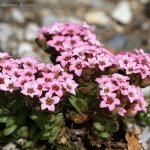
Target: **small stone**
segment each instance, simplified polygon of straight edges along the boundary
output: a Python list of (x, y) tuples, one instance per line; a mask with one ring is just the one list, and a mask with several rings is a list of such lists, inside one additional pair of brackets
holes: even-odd
[(16, 145), (12, 143), (10, 143), (6, 145), (1, 149), (4, 150), (18, 150), (16, 147)]
[(33, 49), (31, 44), (27, 43), (21, 43), (18, 48), (18, 55), (21, 56), (30, 56), (37, 57), (38, 56), (37, 53), (35, 53)]
[(19, 23), (24, 23), (25, 20), (22, 12), (18, 9), (12, 9), (11, 14), (13, 19)]
[(148, 87), (142, 88), (142, 92), (143, 92), (145, 96), (148, 96), (150, 92), (150, 86)]
[(40, 15), (41, 15), (42, 21), (42, 25), (44, 26), (48, 26), (53, 23), (58, 21), (57, 17), (49, 10), (46, 9), (42, 11)]
[(116, 50), (122, 50), (124, 46), (127, 41), (127, 35), (124, 33), (119, 33), (116, 35), (111, 39), (107, 42), (107, 47), (109, 47)]
[(33, 41), (35, 39), (37, 32), (39, 28), (37, 24), (33, 23), (30, 23), (27, 27), (25, 33), (26, 31), (25, 36), (25, 38), (29, 41)]
[(131, 4), (127, 1), (123, 1), (119, 2), (119, 3), (115, 9), (112, 13), (112, 17), (119, 22), (123, 24), (127, 24), (130, 23), (131, 19), (132, 21), (132, 11), (130, 5)]
[(85, 16), (85, 20), (89, 23), (99, 25), (106, 26), (104, 25), (109, 25), (110, 21), (110, 19), (104, 12), (100, 11), (89, 11), (91, 12), (87, 12), (87, 14)]

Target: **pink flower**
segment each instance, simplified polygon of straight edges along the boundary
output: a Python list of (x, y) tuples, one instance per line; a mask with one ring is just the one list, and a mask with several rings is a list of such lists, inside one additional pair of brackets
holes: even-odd
[(61, 73), (63, 74), (58, 77), (58, 81), (64, 82), (65, 81), (68, 79), (73, 79), (73, 75), (65, 72), (63, 72)]
[(63, 45), (64, 49), (71, 49), (75, 47), (78, 43), (79, 41), (80, 43), (81, 38), (78, 36), (71, 36), (73, 37), (68, 36), (65, 38), (65, 42), (64, 40)]
[(124, 109), (123, 107), (119, 109), (118, 114), (122, 116), (123, 117), (127, 111), (126, 112), (125, 107)]
[(120, 100), (119, 99), (115, 97), (115, 94), (110, 97), (106, 96), (104, 96), (102, 97), (102, 101), (100, 103), (100, 108), (103, 108), (108, 107), (109, 111), (111, 111), (115, 109), (115, 106), (120, 104)]
[(36, 95), (38, 95), (37, 90), (38, 87), (36, 82), (30, 82), (32, 81), (25, 83), (22, 90), (21, 89), (21, 93), (25, 94), (23, 95), (28, 95), (32, 97), (32, 98)]
[(147, 77), (149, 74), (150, 76), (150, 68), (146, 65), (138, 64), (136, 68), (138, 74), (139, 72), (142, 78), (143, 79)]
[(64, 67), (69, 63), (72, 58), (72, 53), (70, 52), (62, 52), (60, 57), (59, 55), (56, 60), (61, 63), (62, 67)]
[(97, 56), (97, 62), (99, 63), (97, 63), (100, 70), (104, 71), (106, 67), (110, 66), (113, 64), (110, 62), (110, 58), (103, 54)]
[(115, 91), (119, 89), (120, 88), (116, 86), (112, 83), (109, 82), (104, 85), (103, 84), (99, 86), (101, 87), (100, 94), (102, 96), (107, 96), (111, 95), (113, 91)]
[(40, 98), (40, 100), (42, 104), (41, 103), (41, 108), (42, 110), (47, 109), (50, 111), (54, 112), (55, 110), (55, 104), (59, 103), (60, 99), (61, 98), (57, 96), (53, 96), (52, 98), (52, 93), (51, 92), (47, 92), (45, 95), (45, 97)]
[(39, 78), (36, 80), (37, 88), (37, 96), (40, 96), (38, 97), (42, 96), (43, 91), (47, 91), (46, 86), (45, 88), (46, 84), (45, 79), (43, 78)]
[(85, 66), (84, 62), (82, 61), (84, 60), (82, 60), (78, 58), (79, 59), (77, 59), (73, 62), (71, 62), (71, 64), (69, 68), (70, 71), (74, 71), (77, 76), (81, 76), (82, 72), (82, 70)]
[(13, 79), (5, 79), (5, 85), (7, 90), (5, 91), (13, 92), (13, 91), (15, 88)]
[(22, 76), (20, 76), (20, 78), (19, 76), (14, 84), (16, 87), (19, 87), (23, 88), (24, 84), (30, 81), (34, 81), (36, 79), (34, 77)]
[(76, 81), (69, 79), (66, 80), (66, 81), (62, 83), (63, 87), (65, 88), (67, 92), (72, 93), (74, 96), (76, 94), (75, 89), (77, 88), (78, 84), (74, 82)]
[(47, 83), (46, 87), (47, 85), (47, 88), (49, 88), (51, 92), (56, 94), (57, 96), (62, 97), (63, 95), (62, 86), (60, 82), (58, 80), (54, 79), (51, 81), (53, 82)]
[(58, 51), (62, 50), (63, 49), (63, 45), (62, 45), (65, 39), (65, 37), (63, 36), (54, 36), (53, 39), (48, 41), (47, 44), (52, 47), (53, 47)]

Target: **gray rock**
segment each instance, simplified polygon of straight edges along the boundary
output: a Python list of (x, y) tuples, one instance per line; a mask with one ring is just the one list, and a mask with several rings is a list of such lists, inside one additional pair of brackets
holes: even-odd
[(84, 17), (87, 22), (93, 24), (100, 25), (104, 26), (109, 25), (110, 21), (110, 19), (104, 12), (100, 11), (91, 11), (86, 13), (85, 17)]
[(37, 32), (39, 28), (38, 25), (34, 23), (32, 23), (28, 24), (28, 25), (25, 32), (25, 38), (29, 41), (33, 41), (35, 39)]
[(42, 24), (44, 26), (48, 26), (53, 23), (58, 21), (59, 19), (56, 18), (58, 17), (54, 15), (50, 10), (46, 9), (41, 12)]
[(117, 6), (112, 13), (112, 17), (116, 20), (122, 23), (122, 24), (126, 24), (130, 23), (130, 22), (132, 19), (132, 11), (130, 5), (131, 4), (127, 1), (123, 1), (119, 2)]
[(107, 47), (114, 48), (112, 49), (118, 50), (122, 50), (127, 41), (127, 35), (124, 33), (120, 33), (116, 35), (111, 39), (107, 42)]
[(12, 8), (11, 14), (13, 19), (19, 23), (24, 23), (25, 19), (22, 12), (18, 9), (14, 8), (13, 10)]

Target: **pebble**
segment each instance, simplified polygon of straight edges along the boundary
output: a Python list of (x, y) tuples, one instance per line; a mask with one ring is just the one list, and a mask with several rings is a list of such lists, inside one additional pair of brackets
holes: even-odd
[(114, 37), (107, 42), (107, 47), (109, 47), (116, 50), (122, 50), (124, 46), (127, 41), (127, 35), (124, 33), (120, 33), (116, 34), (115, 36), (112, 36)]
[(16, 148), (16, 145), (12, 143), (10, 143), (6, 145), (1, 149), (4, 150), (18, 150), (20, 149)]
[(33, 41), (35, 39), (37, 32), (39, 28), (37, 24), (33, 23), (32, 23), (28, 24), (28, 26), (26, 27), (25, 36), (26, 40), (31, 41)]
[(53, 23), (58, 21), (60, 19), (56, 18), (58, 17), (54, 15), (50, 10), (46, 9), (41, 12), (42, 25), (44, 26), (48, 26)]
[(25, 43), (21, 43), (18, 48), (18, 55), (21, 56), (35, 56), (36, 58), (37, 55), (34, 51), (32, 45), (28, 43), (24, 42)]
[(12, 9), (11, 14), (12, 15), (12, 19), (18, 22), (19, 23), (24, 23), (25, 19), (23, 13), (18, 9)]
[(130, 5), (131, 4), (127, 1), (123, 1), (119, 2), (117, 6), (112, 13), (112, 17), (117, 21), (123, 24), (127, 24), (131, 22), (132, 18), (132, 11)]
[(89, 11), (91, 12), (87, 12), (84, 18), (85, 18), (86, 21), (91, 24), (100, 25), (105, 26), (109, 25), (110, 21), (110, 19), (104, 12), (100, 11)]

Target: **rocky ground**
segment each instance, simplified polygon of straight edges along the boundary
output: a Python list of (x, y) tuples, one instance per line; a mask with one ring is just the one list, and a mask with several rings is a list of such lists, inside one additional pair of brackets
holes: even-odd
[(80, 22), (85, 21), (90, 24), (94, 26), (96, 29), (97, 36), (106, 47), (111, 48), (118, 50), (130, 50), (136, 48), (143, 48), (146, 52), (150, 52), (150, 0), (86, 0), (47, 0), (42, 1), (40, 0), (0, 0), (0, 46), (1, 50), (10, 52), (14, 55), (18, 55), (21, 56), (26, 55), (35, 56), (45, 62), (49, 61), (48, 57), (41, 51), (39, 49), (34, 42), (34, 39), (37, 31), (40, 26), (46, 26), (59, 21), (76, 22)]

